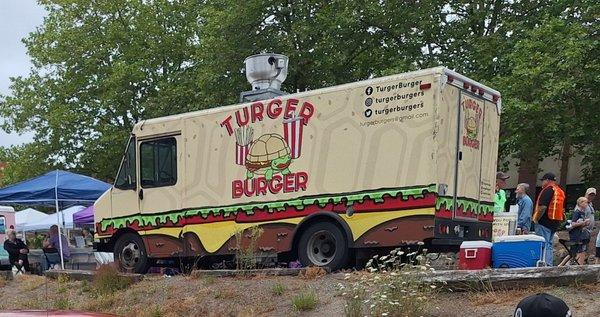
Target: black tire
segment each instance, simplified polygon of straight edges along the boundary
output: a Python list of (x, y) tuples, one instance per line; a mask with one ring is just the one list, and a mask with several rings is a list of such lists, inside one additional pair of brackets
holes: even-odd
[(309, 266), (327, 267), (332, 271), (339, 270), (347, 265), (349, 258), (349, 253), (348, 242), (343, 232), (338, 226), (331, 222), (315, 222), (303, 231), (298, 243), (298, 257), (302, 265), (306, 267)]
[(130, 272), (144, 274), (147, 272), (150, 267), (150, 262), (143, 241), (137, 234), (131, 233), (125, 233), (119, 238), (115, 244), (114, 253), (114, 258), (118, 265), (120, 270), (124, 272)]

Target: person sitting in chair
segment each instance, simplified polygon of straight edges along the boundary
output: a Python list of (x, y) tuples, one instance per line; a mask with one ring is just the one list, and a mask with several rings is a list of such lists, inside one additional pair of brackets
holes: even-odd
[(45, 270), (47, 270), (53, 265), (61, 263), (61, 258), (59, 253), (61, 249), (60, 243), (62, 246), (62, 250), (63, 260), (68, 260), (70, 257), (70, 251), (68, 241), (65, 235), (61, 234), (59, 239), (59, 231), (57, 225), (51, 225), (49, 232), (50, 236), (44, 240), (43, 245), (44, 257), (42, 257), (42, 265)]
[(17, 270), (21, 271), (23, 268), (26, 272), (30, 270), (29, 267), (28, 256), (29, 250), (26, 244), (21, 240), (16, 238), (16, 231), (10, 228), (7, 232), (8, 239), (4, 241), (4, 249), (8, 252), (9, 256), (9, 260), (10, 264), (16, 266)]

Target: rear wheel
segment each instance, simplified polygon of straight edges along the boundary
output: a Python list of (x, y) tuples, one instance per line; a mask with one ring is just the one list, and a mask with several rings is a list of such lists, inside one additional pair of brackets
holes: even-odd
[(145, 274), (148, 271), (150, 264), (142, 239), (137, 235), (133, 233), (126, 233), (117, 240), (114, 251), (115, 260), (122, 271)]
[(299, 240), (298, 249), (298, 257), (303, 266), (313, 266), (328, 267), (333, 271), (341, 269), (347, 264), (349, 257), (349, 252), (348, 243), (341, 229), (331, 222), (319, 222), (311, 225), (303, 232)]

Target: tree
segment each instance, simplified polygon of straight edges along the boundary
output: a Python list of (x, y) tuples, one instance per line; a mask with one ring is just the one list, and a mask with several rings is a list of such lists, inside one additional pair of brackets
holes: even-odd
[(575, 147), (585, 157), (586, 177), (598, 172), (591, 171), (599, 165), (595, 147), (589, 138), (598, 119), (598, 91), (599, 79), (597, 75), (599, 70), (598, 51), (597, 26), (586, 22), (586, 12), (567, 10), (561, 17), (549, 17), (533, 28), (527, 31), (508, 56), (511, 66), (511, 73), (500, 80), (508, 94), (503, 139), (504, 148), (509, 152), (516, 153), (522, 160), (527, 159), (538, 161), (549, 154), (558, 154), (562, 162), (560, 174), (561, 185), (566, 185), (568, 163)]
[(6, 148), (0, 147), (0, 162), (8, 163), (0, 178), (0, 187), (15, 183), (19, 181), (38, 176), (50, 170), (58, 168), (62, 169), (65, 166), (53, 160), (52, 155), (48, 150), (48, 146), (40, 144), (36, 142), (33, 142), (28, 144)]
[(196, 50), (199, 40), (199, 3), (192, 0), (170, 1), (128, 1), (124, 3), (84, 0), (70, 1), (54, 0), (41, 1), (49, 13), (42, 26), (24, 40), (34, 65), (29, 76), (12, 78), (11, 96), (3, 96), (0, 101), (0, 114), (8, 119), (2, 127), (8, 131), (31, 131), (35, 133), (33, 146), (38, 146), (51, 153), (46, 158), (103, 179), (114, 177), (126, 139), (134, 124), (140, 120), (200, 108), (202, 95), (196, 82), (197, 66)]

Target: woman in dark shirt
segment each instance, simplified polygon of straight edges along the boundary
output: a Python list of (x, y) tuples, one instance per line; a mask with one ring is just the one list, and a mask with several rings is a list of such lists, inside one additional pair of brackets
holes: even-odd
[(11, 229), (7, 231), (8, 239), (4, 243), (4, 248), (9, 254), (9, 260), (11, 264), (17, 266), (18, 269), (24, 268), (26, 272), (29, 271), (29, 267), (28, 256), (29, 250), (22, 240), (16, 238), (16, 231)]

